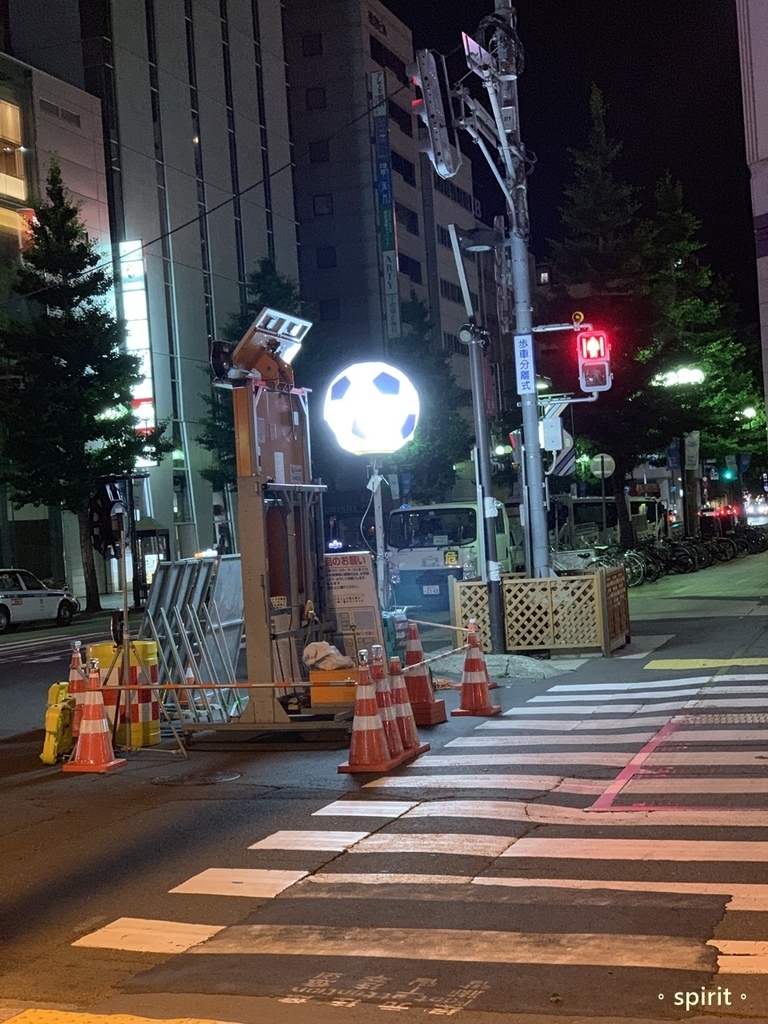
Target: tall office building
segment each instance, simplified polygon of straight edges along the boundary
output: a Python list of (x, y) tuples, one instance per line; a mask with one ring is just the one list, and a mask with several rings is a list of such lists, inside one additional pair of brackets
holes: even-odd
[[(86, 92), (0, 53), (0, 267), (7, 268), (16, 261), (29, 232), (32, 199), (43, 192), (51, 159), (55, 154), (74, 199), (81, 205), (82, 214), (99, 249), (108, 257), (110, 250), (109, 218), (106, 199), (106, 181), (101, 130), (101, 109), (99, 100)], [(19, 564), (44, 577), (60, 577), (65, 571), (63, 550), (77, 550), (78, 534), (75, 517), (63, 516), (56, 510), (28, 506), (16, 509), (5, 487), (0, 484), (0, 565)], [(20, 308), (12, 302), (3, 309), (11, 316), (20, 315)], [(16, 387), (12, 378), (3, 382), (3, 387)]]
[(756, 263), (762, 355), (764, 393), (768, 404), (768, 177), (765, 173), (768, 169), (768, 8), (762, 0), (736, 0), (747, 160), (751, 174), (751, 189), (756, 251)]
[[(417, 95), (407, 70), (414, 57), (411, 31), (377, 0), (287, 0), (285, 23), (298, 212), (301, 235), (301, 278), (305, 296), (316, 303), (321, 324), (334, 339), (328, 374), (348, 354), (386, 357), (390, 340), (402, 333), (402, 306), (413, 293), (428, 306), (430, 318), (445, 349), (454, 355), (454, 371), (460, 385), (469, 388), (467, 349), (458, 340), (458, 327), (467, 320), (447, 225), (473, 229), (481, 212), (473, 195), (471, 165), (465, 156), (457, 176), (444, 180), (436, 175), (425, 153), (424, 125), (411, 109)], [(477, 309), (479, 288), (476, 257), (467, 259), (468, 282)]]
[[(117, 305), (129, 324), (129, 347), (142, 356), (146, 379), (134, 398), (137, 411), (146, 424), (168, 420), (175, 444), (174, 456), (147, 470), (149, 479), (136, 487), (139, 511), (170, 529), (172, 554), (185, 557), (214, 543), (211, 489), (198, 473), (208, 460), (194, 441), (204, 407), (200, 395), (208, 390), (208, 350), (230, 315), (241, 311), (246, 297), (246, 278), (261, 257), (271, 256), (280, 272), (298, 278), (281, 0), (6, 0), (5, 44), (14, 56), (101, 100), (103, 138), (106, 155), (106, 194), (114, 255)], [(46, 113), (40, 99), (35, 114)], [(84, 211), (89, 232), (95, 228)]]

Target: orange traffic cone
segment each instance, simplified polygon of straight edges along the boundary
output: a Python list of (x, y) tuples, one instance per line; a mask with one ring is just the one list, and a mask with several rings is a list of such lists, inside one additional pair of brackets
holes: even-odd
[(398, 757), (392, 757), (389, 750), (387, 740), (377, 704), (375, 687), (370, 678), (367, 659), (367, 651), (360, 651), (355, 708), (348, 761), (338, 766), (338, 773), (378, 773), (387, 771), (401, 764), (404, 758), (402, 754)]
[(383, 660), (383, 651), (381, 645), (371, 645), (372, 662), (370, 673), (376, 694), (377, 705), (379, 712), (391, 757), (399, 757), (406, 752), (397, 723), (392, 701), (391, 691)]
[(501, 707), (491, 705), (488, 688), (487, 674), (482, 657), (482, 651), (480, 647), (476, 632), (470, 631), (468, 635), (469, 645), (463, 668), (462, 677), (460, 707), (451, 711), (452, 716), (492, 716), (501, 713)]
[(98, 660), (91, 659), (87, 687), (84, 696), (79, 736), (72, 758), (62, 766), (64, 772), (81, 772), (104, 773), (123, 766), (127, 761), (123, 758), (115, 758), (101, 688)]
[(427, 668), (423, 663), (424, 657), (416, 624), (409, 622), (408, 638), (406, 646), (404, 674), (408, 693), (415, 721), (419, 726), (440, 724), (448, 721), (444, 701), (435, 699)]
[[(490, 680), (482, 646), (482, 642), (477, 627), (477, 623), (475, 619), (470, 619), (468, 629), (469, 632), (474, 632), (476, 637), (479, 650), (479, 656), (482, 663), (486, 681), (489, 689), (498, 688), (498, 683), (494, 681)], [(456, 688), (460, 689), (460, 686)]]
[(75, 706), (72, 724), (72, 735), (74, 739), (78, 737), (83, 710), (86, 687), (85, 673), (80, 649), (81, 641), (73, 641), (72, 646), (72, 655), (69, 668), (68, 685), (68, 695), (75, 698)]
[(399, 658), (393, 656), (390, 660), (390, 682), (392, 697), (392, 702), (397, 724), (405, 750), (412, 756), (418, 756), (431, 748), (429, 743), (421, 743), (419, 736)]

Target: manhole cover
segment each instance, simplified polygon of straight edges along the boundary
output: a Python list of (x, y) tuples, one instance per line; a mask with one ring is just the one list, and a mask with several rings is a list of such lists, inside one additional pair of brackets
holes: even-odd
[(161, 785), (180, 785), (197, 786), (212, 785), (220, 783), (232, 782), (240, 778), (240, 773), (228, 772), (221, 772), (207, 775), (192, 775), (164, 778), (154, 778), (151, 780), (152, 784)]

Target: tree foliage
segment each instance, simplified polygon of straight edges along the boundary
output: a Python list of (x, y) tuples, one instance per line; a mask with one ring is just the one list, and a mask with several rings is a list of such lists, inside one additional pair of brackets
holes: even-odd
[[(659, 181), (647, 213), (643, 214), (638, 190), (615, 179), (614, 164), (621, 147), (607, 137), (603, 96), (593, 87), (590, 99), (592, 123), (585, 149), (571, 151), (575, 178), (565, 191), (566, 201), (561, 209), (562, 239), (551, 243), (559, 292), (557, 299), (560, 315), (578, 305), (594, 325), (609, 330), (614, 381), (611, 391), (601, 393), (594, 404), (575, 405), (577, 429), (596, 449), (612, 455), (618, 467), (613, 479), (617, 495), (622, 496), (625, 477), (644, 458), (664, 451), (673, 438), (700, 429), (703, 457), (733, 452), (763, 435), (757, 347), (747, 345), (721, 283), (701, 258), (700, 222), (685, 208), (682, 185), (665, 173)], [(704, 383), (660, 387), (659, 380), (683, 367), (701, 369)], [(564, 389), (571, 390), (577, 377), (575, 353), (561, 352), (558, 360), (568, 371)], [(738, 415), (748, 405), (759, 412), (749, 425)], [(574, 349), (570, 337), (564, 344)]]
[(162, 426), (146, 434), (137, 433), (138, 422), (132, 410), (131, 386), (140, 381), (138, 359), (124, 351), (125, 327), (114, 315), (107, 300), (112, 281), (80, 218), (79, 208), (69, 197), (57, 163), (52, 162), (47, 178), (46, 197), (36, 202), (31, 244), (22, 252), (12, 290), (23, 300), (27, 315), (0, 321), (0, 365), (13, 378), (4, 383), (0, 405), (1, 447), (0, 476), (11, 487), (15, 503), (54, 506), (78, 515), (89, 611), (99, 606), (92, 547), (87, 531), (87, 508), (104, 476), (131, 473), (140, 456), (156, 460), (172, 447), (162, 439)]
[(411, 499), (423, 502), (445, 500), (455, 481), (454, 464), (466, 460), (472, 447), (472, 427), (459, 410), (468, 406), (468, 394), (455, 382), (448, 355), (435, 344), (433, 329), (426, 306), (412, 291), (410, 299), (402, 304), (401, 314), (406, 330), (400, 338), (392, 341), (390, 360), (407, 375), (414, 385), (420, 398), (420, 414), (415, 436), (403, 449), (388, 458), (388, 464), (394, 471), (411, 473)]

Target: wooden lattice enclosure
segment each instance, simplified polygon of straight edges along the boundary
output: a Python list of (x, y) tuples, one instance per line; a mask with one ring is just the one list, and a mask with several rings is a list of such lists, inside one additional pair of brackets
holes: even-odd
[[(606, 656), (630, 640), (629, 607), (625, 572), (622, 566), (593, 572), (573, 572), (563, 577), (544, 579), (529, 579), (502, 575), (502, 584), (505, 649), (508, 653), (545, 650), (561, 652), (598, 649)], [(490, 629), (486, 586), (477, 580), (453, 582), (453, 619), (456, 626), (467, 626), (471, 618), (476, 620), (484, 649), (490, 651)]]

